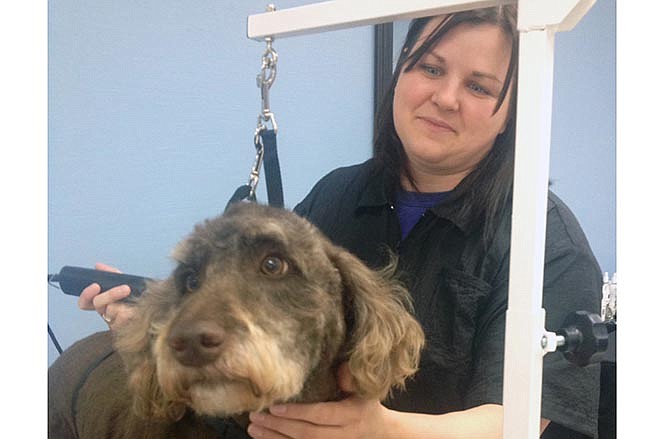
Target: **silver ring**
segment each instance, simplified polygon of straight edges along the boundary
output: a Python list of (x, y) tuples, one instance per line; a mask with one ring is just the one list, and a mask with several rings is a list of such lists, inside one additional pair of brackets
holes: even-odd
[(102, 316), (103, 320), (109, 324), (111, 324), (112, 320), (111, 318), (106, 315), (106, 313), (103, 313)]

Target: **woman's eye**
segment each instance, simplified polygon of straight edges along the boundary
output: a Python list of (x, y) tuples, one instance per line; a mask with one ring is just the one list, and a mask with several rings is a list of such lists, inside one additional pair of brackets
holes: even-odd
[(435, 66), (427, 64), (423, 64), (422, 63), (421, 68), (425, 74), (426, 73), (428, 76), (435, 77), (440, 76), (441, 72), (442, 73), (441, 69)]
[(482, 95), (491, 95), (491, 94), (488, 89), (485, 88), (476, 83), (471, 83), (468, 87), (476, 93)]
[(272, 276), (280, 276), (284, 274), (288, 271), (288, 263), (280, 257), (271, 255), (264, 258), (261, 264), (261, 271), (267, 275)]

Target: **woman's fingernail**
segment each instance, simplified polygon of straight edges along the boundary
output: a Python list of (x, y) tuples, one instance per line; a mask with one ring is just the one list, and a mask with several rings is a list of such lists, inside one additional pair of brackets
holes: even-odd
[(278, 405), (270, 407), (270, 413), (274, 414), (279, 415), (285, 414), (287, 410), (287, 407), (284, 405)]
[(252, 422), (256, 422), (260, 423), (265, 419), (265, 415), (263, 413), (257, 412), (252, 412), (249, 417)]
[(254, 438), (261, 438), (261, 432), (259, 428), (252, 424), (248, 427), (247, 431), (250, 436)]

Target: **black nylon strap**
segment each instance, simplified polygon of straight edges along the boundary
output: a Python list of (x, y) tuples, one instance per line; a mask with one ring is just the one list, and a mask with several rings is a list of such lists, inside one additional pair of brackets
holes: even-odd
[(277, 149), (276, 132), (272, 130), (263, 129), (260, 134), (262, 139), (264, 150), (263, 162), (265, 175), (268, 200), (268, 204), (275, 207), (284, 208), (284, 203), (282, 182)]
[(228, 202), (225, 209), (226, 211), (234, 203), (240, 202), (245, 200), (255, 202), (255, 196), (252, 200), (250, 197), (251, 187), (247, 184), (245, 184), (236, 189), (236, 190)]
[[(261, 129), (259, 133), (259, 138), (255, 141), (261, 143), (256, 145), (257, 148), (263, 148), (263, 165), (265, 174), (268, 204), (275, 207), (284, 208), (283, 188), (277, 148), (276, 133), (274, 130)], [(225, 210), (227, 210), (232, 204), (243, 201), (256, 202), (255, 194), (251, 197), (251, 188), (250, 183), (238, 187), (227, 203)]]

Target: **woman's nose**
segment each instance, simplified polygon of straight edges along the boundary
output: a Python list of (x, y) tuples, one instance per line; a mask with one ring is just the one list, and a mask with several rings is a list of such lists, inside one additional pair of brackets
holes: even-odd
[(445, 78), (446, 79), (435, 84), (436, 87), (431, 97), (431, 101), (442, 110), (449, 111), (457, 111), (460, 106), (460, 99), (458, 85), (455, 81)]

